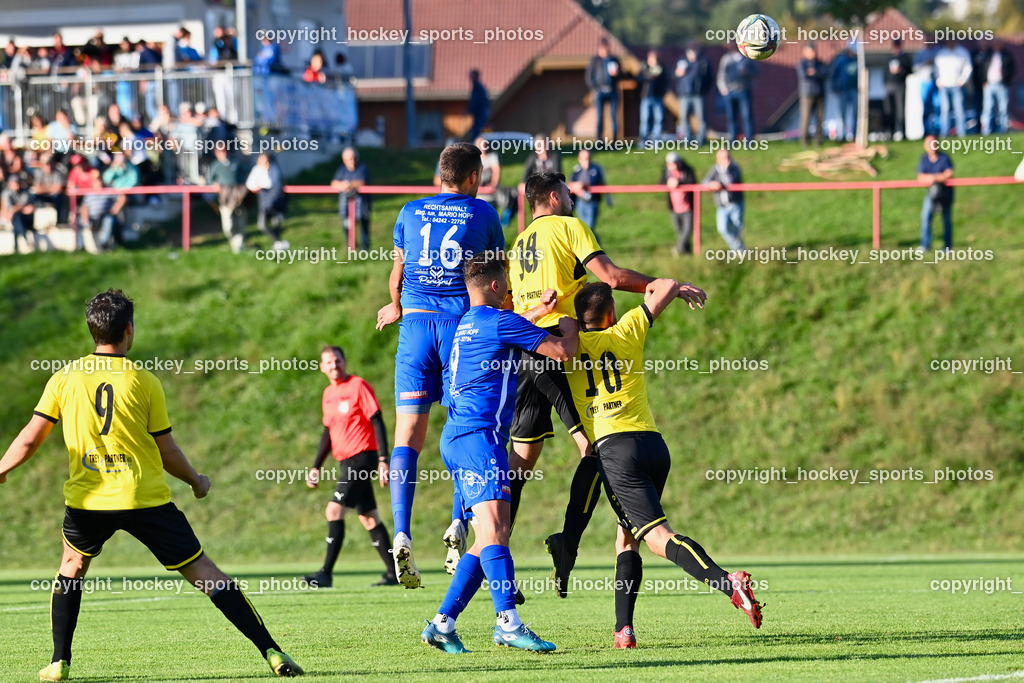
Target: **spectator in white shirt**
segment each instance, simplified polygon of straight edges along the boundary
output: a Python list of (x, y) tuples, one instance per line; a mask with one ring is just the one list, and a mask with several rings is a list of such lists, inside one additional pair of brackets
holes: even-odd
[(950, 41), (944, 41), (934, 58), (934, 67), (940, 102), (940, 136), (947, 136), (950, 128), (950, 109), (951, 105), (955, 116), (956, 136), (963, 136), (966, 131), (964, 108), (964, 86), (971, 77), (973, 67), (970, 53), (960, 44)]

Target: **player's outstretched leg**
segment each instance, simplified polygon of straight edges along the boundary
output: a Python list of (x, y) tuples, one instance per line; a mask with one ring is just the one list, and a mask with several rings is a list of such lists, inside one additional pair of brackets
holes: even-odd
[(673, 532), (667, 523), (662, 523), (650, 531), (644, 538), (650, 548), (657, 554), (668, 559), (695, 578), (712, 587), (716, 588), (731, 599), (732, 604), (746, 614), (755, 628), (760, 628), (762, 621), (761, 606), (755, 598), (751, 589), (749, 572), (741, 571), (729, 574), (714, 562), (702, 547), (692, 539)]
[(421, 641), (446, 653), (460, 654), (469, 652), (464, 646), (455, 629), (456, 620), (480, 587), (485, 575), (480, 563), (480, 558), (474, 554), (464, 554), (456, 569), (451, 583), (437, 614), (421, 634)]
[(209, 597), (213, 603), (238, 630), (252, 642), (267, 661), (276, 676), (291, 677), (304, 674), (303, 669), (284, 653), (269, 633), (255, 608), (235, 582), (225, 574), (206, 556), (202, 555), (195, 561), (183, 567), (179, 571), (187, 580)]

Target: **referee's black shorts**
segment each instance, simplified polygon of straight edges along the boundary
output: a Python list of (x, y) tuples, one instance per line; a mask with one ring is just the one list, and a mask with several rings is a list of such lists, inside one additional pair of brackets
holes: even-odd
[(377, 509), (374, 494), (373, 485), (378, 476), (378, 454), (376, 450), (361, 452), (348, 458), (339, 461), (340, 472), (337, 486), (331, 501), (345, 507), (354, 508), (359, 515), (367, 515)]
[(539, 442), (553, 436), (553, 425), (550, 412), (554, 407), (569, 433), (582, 429), (582, 423), (561, 363), (542, 355), (524, 351), (521, 357), (514, 417), (509, 436), (513, 442)]
[(124, 530), (144, 544), (167, 570), (179, 570), (203, 556), (203, 549), (184, 514), (171, 502), (156, 507), (124, 510), (89, 510), (66, 507), (62, 531), (65, 542), (74, 550), (86, 557), (94, 557), (100, 553), (104, 544), (117, 530)]
[(657, 432), (630, 432), (610, 435), (599, 440), (596, 446), (601, 476), (610, 502), (622, 526), (639, 542), (652, 528), (667, 520), (661, 504), (661, 498), (671, 465), (669, 452), (661, 434)]

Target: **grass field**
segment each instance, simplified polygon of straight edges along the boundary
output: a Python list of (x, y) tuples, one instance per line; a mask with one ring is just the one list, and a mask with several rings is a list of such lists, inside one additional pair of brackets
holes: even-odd
[[(931, 369), (935, 359), (1010, 358), (1015, 372), (1024, 369), (1019, 293), (1024, 251), (1017, 186), (957, 189), (956, 245), (993, 252), (992, 260), (939, 263), (726, 263), (673, 257), (671, 229), (663, 195), (622, 196), (602, 212), (598, 229), (608, 253), (621, 265), (697, 283), (710, 294), (706, 311), (670, 308), (648, 337), (648, 360), (697, 362), (699, 368), (648, 374), (655, 417), (674, 457), (664, 504), (674, 527), (699, 540), (728, 568), (745, 568), (767, 584), (765, 625), (759, 633), (723, 598), (680, 589), (640, 598), (637, 626), (641, 651), (611, 651), (612, 592), (584, 591), (560, 602), (549, 593), (529, 598), (523, 617), (561, 649), (550, 659), (497, 651), (488, 644), (488, 596), (480, 595), (460, 623), (467, 645), (483, 651), (454, 661), (417, 643), (423, 620), (431, 617), (447, 584), (439, 539), (449, 520), (450, 482), (420, 484), (413, 527), (420, 567), (435, 570), (423, 592), (365, 588), (380, 572), (364, 533), (351, 517), (335, 589), (319, 594), (273, 592), (253, 598), (286, 649), (325, 681), (353, 675), (431, 679), (453, 672), (467, 679), (517, 678), (911, 680), (1005, 674), (1021, 669), (1022, 599), (1012, 592), (953, 594), (930, 588), (932, 580), (1009, 577), (1024, 588), (1019, 554), (1024, 545), (1021, 375), (1007, 371), (954, 374)], [(373, 332), (374, 313), (386, 300), (387, 262), (276, 264), (231, 254), (211, 223), (188, 254), (175, 245), (177, 227), (149, 236), (143, 246), (106, 255), (50, 254), (0, 258), (0, 433), (6, 446), (30, 415), (49, 373), (32, 367), (33, 361), (75, 358), (91, 350), (82, 311), (89, 296), (110, 286), (124, 288), (137, 302), (135, 359), (181, 362), (183, 371), (160, 369), (177, 442), (214, 484), (209, 499), (194, 502), (179, 481), (170, 486), (213, 558), (256, 588), (261, 577), (289, 578), (313, 570), (321, 558), (327, 490), (261, 480), (257, 471), (309, 467), (319, 438), (320, 396), (326, 381), (317, 370), (258, 370), (262, 361), (315, 358), (323, 343), (342, 343), (353, 371), (372, 382), (392, 427), (395, 329)], [(107, 589), (86, 597), (73, 673), (76, 680), (238, 680), (266, 674), (263, 663), (201, 595), (172, 597), (167, 590), (116, 595)], [(58, 428), (33, 460), (0, 487), (0, 681), (31, 680), (49, 655), (46, 591), (30, 591), (29, 581), (50, 578), (59, 558), (60, 487), (68, 466)], [(871, 203), (866, 191), (748, 194), (746, 240), (751, 247), (860, 248), (863, 262), (870, 247)], [(540, 540), (560, 526), (574, 456), (568, 438), (550, 441), (539, 464), (545, 478), (528, 485), (513, 545), (522, 578), (542, 579), (548, 563)], [(285, 233), (293, 248), (341, 246), (334, 197), (294, 198)], [(423, 184), (431, 175), (437, 153), (378, 150), (365, 153), (374, 182)], [(915, 246), (922, 190), (883, 192), (883, 248)], [(840, 481), (736, 483), (708, 480), (707, 470), (764, 471), (770, 467), (808, 470), (851, 469), (869, 486)], [(609, 579), (614, 519), (603, 503), (582, 545), (580, 579)], [(130, 575), (151, 578), (159, 571), (133, 539), (115, 536), (94, 566), (95, 577), (121, 576), (116, 567), (147, 567)], [(767, 151), (736, 153), (748, 181), (807, 180), (807, 175), (775, 170), (798, 145), (774, 142)], [(656, 182), (661, 156), (596, 155), (613, 183)], [(1010, 175), (1020, 156), (967, 154), (954, 157), (959, 176)], [(911, 178), (922, 147), (910, 142), (891, 145), (891, 157), (877, 163), (880, 179)], [(373, 245), (387, 247), (394, 218), (404, 197), (374, 202)], [(420, 466), (425, 474), (442, 472), (435, 441), (444, 417), (436, 410)], [(767, 369), (708, 372), (711, 362), (719, 360), (766, 362)], [(990, 471), (990, 481), (936, 481), (934, 472)], [(650, 557), (646, 579), (683, 578), (668, 562)], [(871, 483), (871, 474), (920, 470), (921, 480)], [(705, 201), (705, 248), (723, 248)], [(297, 183), (326, 183), (334, 168), (310, 170)], [(522, 158), (510, 160), (506, 173), (518, 180)], [(639, 303), (637, 295), (620, 294), (619, 309)], [(687, 156), (702, 175), (711, 159)], [(387, 491), (377, 490), (382, 512), (391, 503)], [(214, 216), (197, 205), (199, 223)], [(197, 361), (218, 367), (196, 372)]]
[[(237, 578), (248, 582), (250, 596), (278, 641), (308, 671), (307, 681), (330, 681), (357, 677), (373, 680), (631, 680), (698, 680), (911, 681), (1007, 674), (1022, 670), (1020, 638), (1024, 623), (1020, 590), (1024, 589), (1023, 556), (825, 556), (778, 558), (721, 558), (726, 567), (745, 568), (767, 586), (756, 593), (766, 605), (764, 624), (757, 632), (724, 596), (680, 585), (684, 574), (669, 563), (645, 553), (645, 589), (636, 606), (637, 651), (611, 650), (614, 616), (608, 564), (588, 563), (574, 574), (579, 589), (562, 601), (548, 591), (536, 595), (546, 576), (546, 557), (532, 557), (520, 562), (519, 577), (529, 598), (520, 611), (536, 632), (559, 646), (555, 654), (539, 655), (495, 648), (489, 641), (493, 619), (488, 594), (480, 592), (459, 621), (459, 631), (472, 654), (447, 655), (417, 642), (424, 620), (433, 617), (449, 578), (440, 570), (425, 573), (426, 589), (366, 588), (379, 572), (378, 564), (342, 563), (333, 588), (316, 592), (279, 590), (271, 581), (288, 581), (305, 568), (292, 565), (227, 566)], [(72, 669), (73, 680), (86, 682), (266, 680), (270, 673), (251, 645), (236, 633), (204, 596), (185, 589), (134, 590), (146, 580), (179, 577), (156, 569), (128, 570), (128, 587), (119, 572), (97, 565), (95, 591), (84, 598)], [(30, 581), (47, 578), (48, 572), (5, 571), (0, 576), (0, 682), (29, 681), (50, 655), (46, 591), (31, 591)], [(952, 593), (931, 589), (934, 581), (1008, 577), (1011, 591)]]

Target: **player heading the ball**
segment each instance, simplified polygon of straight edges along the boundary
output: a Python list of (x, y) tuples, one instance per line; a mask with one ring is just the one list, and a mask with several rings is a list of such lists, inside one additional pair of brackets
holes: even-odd
[[(408, 202), (401, 210), (394, 228), (394, 262), (388, 285), (392, 301), (378, 311), (377, 330), (401, 319), (395, 366), (396, 423), (390, 483), (395, 534), (392, 546), (398, 579), (405, 588), (421, 587), (420, 575), (412, 555), (411, 517), (418, 469), (418, 457), (424, 445), (431, 406), (438, 400), (447, 405), (448, 366), (452, 340), (459, 318), (470, 308), (462, 271), (465, 254), (502, 253), (506, 244), (496, 209), (476, 197), (481, 182), (482, 164), (480, 148), (468, 143), (455, 143), (442, 150), (438, 167), (443, 190), (438, 195)], [(461, 516), (462, 502), (454, 501), (451, 524), (443, 538), (449, 549), (446, 568), (451, 574), (465, 548), (466, 528)]]

